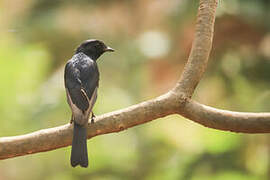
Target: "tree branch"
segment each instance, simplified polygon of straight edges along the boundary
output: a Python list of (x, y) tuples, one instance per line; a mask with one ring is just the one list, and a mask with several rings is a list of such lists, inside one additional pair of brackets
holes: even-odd
[[(172, 100), (177, 98), (173, 94), (169, 93), (151, 100), (120, 110), (109, 113), (96, 117), (96, 121), (94, 124), (88, 123), (88, 138), (90, 138), (98, 135), (122, 131), (128, 128), (151, 121), (151, 120), (163, 117), (177, 112), (178, 107), (174, 106), (177, 104)], [(18, 136), (10, 137), (6, 137), (0, 138), (0, 159), (3, 159), (30, 154), (47, 151), (67, 146), (71, 144), (72, 137), (73, 131), (72, 125), (67, 124), (62, 126), (57, 127), (38, 131), (29, 134)]]
[(222, 110), (203, 105), (190, 99), (186, 103), (184, 109), (179, 109), (179, 114), (193, 121), (210, 128), (228, 131), (246, 133), (270, 133), (270, 113), (251, 113), (237, 112), (225, 110)]
[[(188, 61), (180, 78), (174, 89), (163, 95), (154, 99), (120, 110), (98, 116), (94, 124), (88, 124), (88, 138), (104, 134), (122, 131), (131, 127), (138, 125), (172, 114), (179, 114), (195, 122), (211, 128), (235, 132), (252, 133), (266, 133), (270, 132), (270, 113), (244, 113), (221, 110), (200, 104), (190, 99), (206, 68), (208, 59), (211, 49), (212, 44), (215, 14), (217, 6), (217, 0), (200, 0), (200, 4), (198, 12), (195, 36)], [(4, 137), (0, 138), (0, 159), (5, 159), (13, 157), (47, 151), (71, 145), (73, 127), (68, 124), (62, 126), (38, 131), (25, 135), (10, 137)]]
[(177, 93), (181, 92), (187, 96), (187, 97), (191, 97), (205, 70), (207, 66), (208, 58), (211, 50), (214, 28), (215, 14), (217, 6), (217, 0), (200, 0), (200, 3), (197, 18), (195, 37), (193, 41), (192, 48), (186, 65), (178, 83), (177, 84), (174, 90)]

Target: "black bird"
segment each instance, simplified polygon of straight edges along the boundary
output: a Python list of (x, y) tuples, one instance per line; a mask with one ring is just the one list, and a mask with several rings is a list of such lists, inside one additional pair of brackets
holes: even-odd
[(90, 115), (91, 115), (91, 122), (94, 122), (94, 115), (92, 111), (94, 105), (97, 97), (97, 91), (99, 83), (99, 72), (98, 67), (96, 62), (99, 57), (105, 52), (111, 51), (111, 52), (115, 51), (113, 49), (105, 45), (102, 41), (93, 39), (84, 41), (77, 49), (73, 57), (68, 61), (65, 67), (65, 71), (64, 78), (67, 97), (67, 101), (72, 111), (71, 124), (73, 121), (74, 125), (73, 135), (70, 164), (74, 167), (78, 165), (82, 167), (88, 167), (87, 139), (87, 126)]

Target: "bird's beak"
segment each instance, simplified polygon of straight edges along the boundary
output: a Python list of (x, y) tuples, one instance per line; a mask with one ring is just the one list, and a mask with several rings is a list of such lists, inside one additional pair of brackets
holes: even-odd
[(114, 52), (115, 50), (113, 48), (107, 47), (105, 50), (105, 52)]

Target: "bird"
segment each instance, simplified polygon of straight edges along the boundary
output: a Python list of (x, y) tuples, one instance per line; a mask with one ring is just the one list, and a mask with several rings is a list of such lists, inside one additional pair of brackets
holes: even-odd
[(93, 107), (96, 101), (97, 97), (97, 92), (99, 84), (99, 72), (96, 60), (104, 53), (107, 52), (112, 52), (115, 50), (104, 44), (101, 40), (93, 39), (89, 39), (81, 43), (70, 60), (66, 63), (64, 73), (64, 81), (66, 92), (67, 100), (68, 104), (71, 109), (72, 114), (70, 123), (73, 124), (73, 133), (71, 153), (70, 162), (72, 167), (76, 167), (78, 164), (82, 167), (88, 167), (87, 135), (87, 127), (90, 115), (91, 115), (91, 123), (94, 123), (95, 116), (93, 112)]

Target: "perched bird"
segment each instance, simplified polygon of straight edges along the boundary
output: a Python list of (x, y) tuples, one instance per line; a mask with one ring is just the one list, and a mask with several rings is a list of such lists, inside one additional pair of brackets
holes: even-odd
[(73, 134), (70, 164), (74, 167), (78, 165), (82, 167), (88, 167), (87, 139), (87, 126), (90, 115), (91, 115), (91, 122), (94, 122), (94, 115), (92, 111), (94, 105), (97, 98), (97, 91), (99, 83), (99, 72), (98, 67), (96, 62), (99, 57), (105, 52), (113, 52), (113, 49), (105, 45), (102, 41), (93, 39), (84, 41), (77, 49), (73, 57), (68, 61), (65, 67), (64, 77), (67, 99), (67, 101), (71, 109), (72, 113), (71, 121), (74, 125)]

